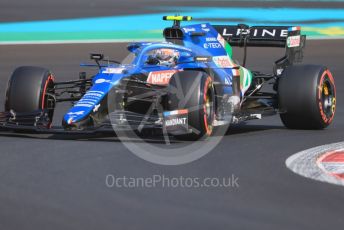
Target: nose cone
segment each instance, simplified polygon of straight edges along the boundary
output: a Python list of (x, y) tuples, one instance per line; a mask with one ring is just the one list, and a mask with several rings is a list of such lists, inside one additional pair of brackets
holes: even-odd
[(62, 125), (65, 130), (83, 130), (90, 127), (93, 127), (94, 124), (92, 118), (90, 117), (86, 117), (85, 119), (81, 120), (74, 120), (74, 118), (73, 117), (69, 117), (69, 118), (65, 116), (62, 121)]
[(66, 114), (64, 115), (63, 120), (63, 124), (67, 126), (71, 126), (78, 121), (83, 120), (86, 114), (86, 111), (84, 110), (77, 110), (78, 107), (74, 107), (73, 109)]

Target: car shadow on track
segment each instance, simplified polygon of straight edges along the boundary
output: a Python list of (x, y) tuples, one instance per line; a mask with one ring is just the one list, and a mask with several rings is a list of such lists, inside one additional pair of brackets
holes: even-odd
[[(158, 144), (165, 144), (165, 142), (163, 138), (159, 137), (147, 137), (143, 138), (133, 137), (120, 138), (118, 137), (114, 134), (110, 135), (111, 134), (53, 134), (49, 135), (45, 134), (24, 133), (6, 132), (0, 132), (0, 137), (7, 137), (20, 138), (31, 139), (54, 140), (77, 141), (86, 141), (109, 142), (121, 142), (125, 141), (132, 142), (138, 142), (138, 143), (142, 142)], [(178, 141), (171, 140), (170, 142), (173, 143), (178, 142)]]
[[(33, 133), (13, 132), (0, 132), (0, 137), (7, 137), (31, 139), (40, 139), (55, 140), (78, 141), (84, 141), (107, 142), (122, 142), (124, 141), (141, 143), (144, 142), (154, 144), (166, 144), (164, 137), (161, 135), (156, 135), (141, 137), (137, 136), (129, 137), (118, 137), (114, 132), (110, 133), (101, 133), (89, 134), (91, 133), (83, 134), (74, 134), (70, 133), (64, 134), (61, 133), (57, 134), (37, 134)], [(247, 124), (239, 124), (237, 125), (233, 125), (225, 132), (225, 136), (237, 135), (255, 132), (261, 132), (269, 130), (282, 130), (286, 129), (282, 126), (261, 125)], [(179, 143), (186, 143), (184, 142), (170, 137), (170, 144)]]
[(273, 125), (262, 125), (248, 124), (242, 123), (244, 124), (239, 124), (230, 126), (230, 127), (225, 134), (225, 136), (242, 134), (256, 132), (260, 132), (270, 130), (283, 130), (287, 129), (283, 126)]

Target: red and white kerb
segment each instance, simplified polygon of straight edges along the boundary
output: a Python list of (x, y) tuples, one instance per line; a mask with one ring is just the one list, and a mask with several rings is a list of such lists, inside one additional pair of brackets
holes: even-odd
[(317, 163), (318, 167), (324, 172), (329, 175), (336, 177), (336, 178), (344, 180), (344, 149), (340, 150), (338, 150), (330, 152), (324, 154), (318, 158)]

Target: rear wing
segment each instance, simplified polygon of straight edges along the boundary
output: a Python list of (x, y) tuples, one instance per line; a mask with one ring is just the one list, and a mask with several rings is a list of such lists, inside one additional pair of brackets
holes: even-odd
[(275, 74), (279, 75), (280, 70), (284, 69), (286, 66), (291, 65), (296, 62), (302, 62), (303, 58), (303, 51), (305, 46), (306, 40), (306, 36), (301, 34), (301, 27), (275, 26), (254, 26), (250, 27), (244, 24), (237, 25), (215, 25), (213, 26), (231, 46), (244, 47), (246, 51), (246, 47), (274, 47), (285, 48), (286, 50), (285, 56), (275, 62), (275, 69), (274, 67)]
[[(299, 27), (277, 26), (254, 26), (250, 27), (243, 24), (237, 25), (231, 25), (227, 26), (223, 25), (216, 25), (212, 26), (228, 41), (231, 46), (243, 46), (245, 45), (249, 47), (278, 47), (285, 48), (288, 44), (288, 37), (297, 36), (301, 36), (301, 28)], [(293, 40), (293, 46), (296, 46), (297, 41)], [(301, 43), (301, 37), (300, 38), (299, 43)], [(305, 39), (305, 36), (302, 37)]]

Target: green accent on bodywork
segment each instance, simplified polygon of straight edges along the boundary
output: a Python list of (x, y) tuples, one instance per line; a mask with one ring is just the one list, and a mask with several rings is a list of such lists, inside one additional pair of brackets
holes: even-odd
[(226, 40), (225, 42), (225, 49), (229, 57), (232, 59), (232, 57), (233, 53), (232, 48)]
[(243, 90), (249, 88), (252, 82), (253, 75), (252, 75), (251, 71), (250, 71), (247, 69), (243, 67), (240, 67), (240, 71), (239, 69), (240, 75), (240, 82), (241, 90)]
[(245, 74), (243, 68), (244, 67), (240, 67), (239, 71), (240, 75), (240, 89), (242, 90), (244, 87), (244, 80)]
[(253, 76), (250, 70), (247, 70), (248, 77), (247, 77), (246, 81), (245, 86), (249, 87), (251, 85)]

